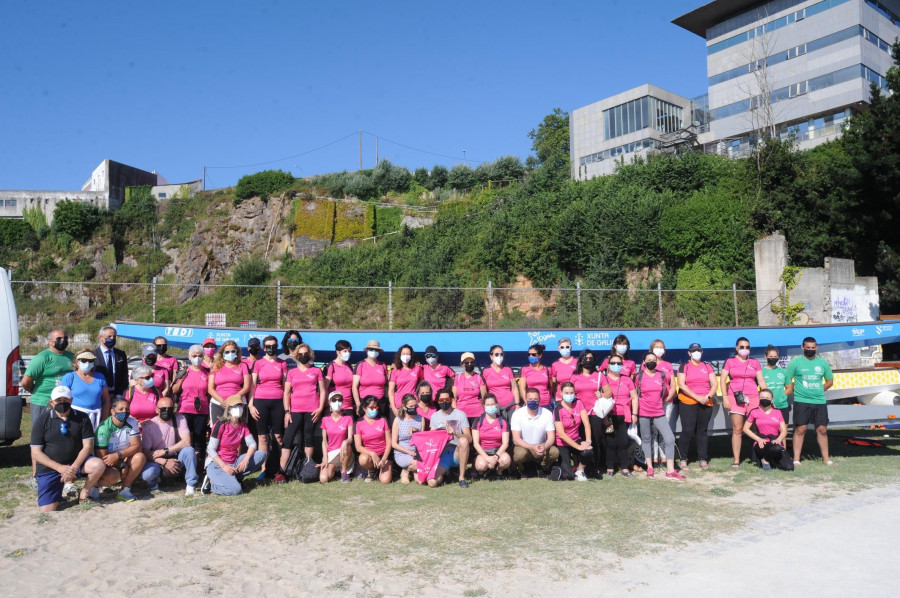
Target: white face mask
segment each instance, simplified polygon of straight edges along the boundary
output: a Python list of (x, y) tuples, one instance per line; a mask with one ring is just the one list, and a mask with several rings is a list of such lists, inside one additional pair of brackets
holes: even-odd
[(339, 401), (332, 401), (330, 404), (332, 411), (340, 411), (343, 404)]
[(378, 355), (379, 357), (379, 352), (376, 350), (367, 350), (367, 354), (368, 358), (373, 359), (377, 359)]
[(81, 371), (83, 372), (87, 372), (92, 370), (94, 366), (93, 362), (79, 362), (78, 366)]
[(190, 358), (190, 361), (192, 365), (196, 366), (200, 366), (204, 359), (200, 356), (195, 356)]
[(230, 408), (229, 412), (232, 418), (239, 418), (242, 416), (243, 412), (243, 407), (241, 406), (234, 406)]
[(652, 352), (657, 358), (661, 358), (663, 357), (665, 353), (665, 349), (659, 347), (655, 347)]
[(338, 355), (340, 355), (340, 359), (345, 362), (349, 361), (350, 357), (350, 351), (343, 351)]
[(409, 355), (403, 354), (405, 355), (401, 355), (400, 360), (403, 364), (408, 364), (411, 360), (411, 355)]
[(695, 351), (690, 353), (691, 360), (692, 359), (699, 362), (702, 356), (702, 352), (698, 351)]
[(433, 364), (437, 363), (437, 358), (433, 357), (428, 357), (430, 358), (426, 358), (426, 362), (430, 365), (435, 365)]
[(492, 360), (494, 364), (499, 366), (503, 364), (504, 357), (502, 355), (500, 356), (493, 356)]
[(229, 351), (230, 352), (225, 352), (224, 351), (223, 356), (226, 361), (233, 361), (237, 359), (237, 354), (238, 353)]
[(617, 344), (615, 347), (616, 352), (620, 355), (624, 355), (627, 351), (628, 349), (628, 345), (624, 344)]

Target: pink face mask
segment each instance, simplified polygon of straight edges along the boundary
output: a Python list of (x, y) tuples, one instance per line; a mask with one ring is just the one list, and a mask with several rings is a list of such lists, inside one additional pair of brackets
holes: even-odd
[(206, 347), (202, 350), (206, 356), (211, 357), (215, 354), (216, 350), (216, 348), (212, 347)]

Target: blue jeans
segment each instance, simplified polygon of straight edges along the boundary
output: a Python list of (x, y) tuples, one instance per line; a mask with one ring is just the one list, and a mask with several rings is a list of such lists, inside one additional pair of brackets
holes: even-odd
[[(196, 486), (199, 479), (197, 472), (197, 462), (195, 450), (190, 446), (180, 449), (177, 458), (178, 462), (183, 466), (184, 470), (185, 481), (187, 486)], [(150, 488), (158, 486), (163, 471), (162, 466), (149, 460), (142, 470), (141, 476)]]
[[(206, 472), (211, 484), (211, 491), (216, 494), (225, 495), (239, 495), (242, 491), (240, 482), (235, 475), (228, 475), (213, 461), (206, 467)], [(260, 470), (268, 455), (263, 451), (257, 450), (252, 454), (251, 461), (246, 470), (243, 474), (238, 474), (243, 477)], [(231, 465), (235, 467), (247, 458), (246, 453), (239, 456), (235, 462)]]

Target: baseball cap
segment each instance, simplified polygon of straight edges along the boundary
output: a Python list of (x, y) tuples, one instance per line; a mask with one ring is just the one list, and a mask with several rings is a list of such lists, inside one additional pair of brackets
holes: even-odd
[(475, 357), (473, 353), (469, 352), (465, 352), (461, 355), (460, 359), (461, 363), (467, 359), (472, 359), (474, 362), (475, 358)]
[(201, 345), (204, 346), (208, 344), (218, 345), (214, 339), (210, 337), (211, 338), (206, 338), (202, 343)]
[(142, 356), (147, 357), (145, 356), (152, 355), (157, 355), (158, 353), (156, 346), (152, 344), (146, 344), (142, 349)]
[(255, 347), (260, 347), (260, 341), (257, 337), (253, 337), (249, 339), (247, 344), (248, 348)]
[(51, 400), (57, 400), (61, 398), (67, 398), (71, 400), (73, 398), (72, 394), (71, 389), (65, 386), (55, 386), (51, 392)]
[(701, 351), (703, 350), (700, 344), (695, 342), (696, 343), (692, 343), (688, 348), (688, 351), (694, 351), (698, 350)]

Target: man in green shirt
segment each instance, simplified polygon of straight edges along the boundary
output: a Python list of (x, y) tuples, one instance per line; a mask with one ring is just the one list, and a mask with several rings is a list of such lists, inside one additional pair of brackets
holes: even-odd
[[(52, 329), (47, 336), (48, 348), (37, 354), (30, 362), (21, 381), (21, 388), (31, 393), (30, 404), (30, 413), (32, 428), (40, 415), (47, 411), (52, 391), (57, 385), (62, 376), (73, 371), (72, 366), (74, 355), (66, 350), (68, 346), (68, 337), (63, 329)], [(36, 473), (36, 463), (32, 458), (32, 487), (37, 490)]]
[(830, 460), (827, 433), (828, 416), (825, 393), (833, 384), (833, 373), (827, 361), (817, 355), (817, 341), (812, 337), (806, 337), (802, 345), (804, 355), (796, 357), (789, 362), (786, 372), (785, 394), (794, 394), (794, 434), (793, 438), (794, 466), (799, 465), (804, 440), (808, 424), (813, 424), (816, 430), (817, 440), (824, 463), (830, 466), (835, 464)]

